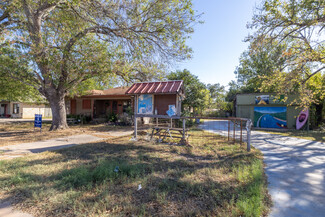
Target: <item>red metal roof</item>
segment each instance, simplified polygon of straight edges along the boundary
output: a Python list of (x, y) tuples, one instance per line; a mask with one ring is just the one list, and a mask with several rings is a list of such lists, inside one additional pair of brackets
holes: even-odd
[(155, 82), (150, 82), (136, 83), (131, 86), (126, 92), (126, 94), (132, 95), (139, 94), (174, 94), (179, 93), (183, 84), (183, 80), (177, 80), (179, 81), (175, 81)]

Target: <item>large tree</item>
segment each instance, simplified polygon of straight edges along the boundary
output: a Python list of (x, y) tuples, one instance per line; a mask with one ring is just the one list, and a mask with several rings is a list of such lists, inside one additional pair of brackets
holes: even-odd
[(14, 69), (17, 71), (25, 72), (29, 70), (28, 62), (23, 60), (16, 57), (14, 50), (9, 50), (5, 48), (0, 48), (0, 54), (6, 54), (4, 55), (0, 55), (0, 100), (12, 101), (35, 102), (44, 102), (44, 98), (40, 96), (39, 92), (35, 89), (23, 82), (17, 80), (10, 76), (7, 72), (9, 70)]
[(191, 50), (186, 46), (185, 42), (189, 34), (193, 32), (191, 25), (196, 18), (192, 9), (191, 0), (134, 0), (130, 1), (118, 0), (19, 0), (5, 0), (0, 3), (0, 47), (15, 48), (16, 58), (23, 59), (29, 63), (32, 71), (23, 71), (13, 68), (6, 71), (13, 77), (21, 80), (38, 90), (48, 100), (52, 110), (53, 118), (51, 129), (61, 129), (67, 127), (66, 119), (65, 98), (68, 92), (82, 82), (90, 78), (103, 76), (107, 74), (113, 76), (118, 75), (127, 81), (138, 76), (146, 79), (149, 72), (173, 62), (189, 58)]
[(210, 100), (210, 94), (204, 83), (201, 82), (196, 75), (192, 74), (191, 73), (191, 72), (186, 69), (182, 71), (178, 70), (174, 72), (172, 72), (166, 77), (170, 80), (183, 80), (185, 89), (185, 98), (182, 102), (182, 108), (183, 112), (190, 114), (191, 110), (192, 112), (192, 109), (195, 115), (200, 114), (204, 111), (204, 109), (208, 108)]
[(280, 46), (286, 50), (281, 51), (285, 61), (282, 69), (275, 69), (270, 75), (264, 76), (263, 90), (267, 90), (271, 88), (278, 92), (285, 93), (299, 93), (301, 101), (299, 102), (301, 106), (308, 106), (312, 103), (319, 103), (322, 99), (315, 92), (308, 88), (311, 84), (313, 76), (324, 74), (325, 70), (325, 1), (321, 0), (264, 0), (254, 16), (252, 22), (249, 26), (256, 29), (256, 32), (248, 38), (255, 45), (250, 48), (256, 50), (266, 46), (272, 46), (276, 50)]
[(220, 83), (216, 83), (214, 84), (207, 84), (206, 87), (209, 92), (210, 95), (209, 108), (213, 108), (217, 109), (222, 110), (225, 108), (225, 87), (219, 84)]
[[(237, 82), (240, 87), (242, 92), (260, 92), (263, 88), (263, 82), (267, 76), (268, 77), (273, 76), (274, 72), (279, 71), (283, 71), (286, 66), (287, 57), (282, 53), (286, 51), (286, 45), (276, 45), (276, 43), (268, 44), (263, 45), (265, 46), (257, 46), (253, 41), (249, 46), (248, 50), (244, 51), (240, 57), (239, 64), (235, 71)], [(276, 85), (274, 82), (267, 90), (273, 92)]]

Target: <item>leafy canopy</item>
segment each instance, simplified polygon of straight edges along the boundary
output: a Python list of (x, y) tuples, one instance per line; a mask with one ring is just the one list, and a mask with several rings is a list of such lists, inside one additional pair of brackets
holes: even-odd
[(37, 89), (48, 98), (55, 89), (61, 97), (82, 82), (95, 77), (99, 80), (111, 78), (117, 76), (128, 82), (135, 80), (145, 80), (158, 78), (164, 67), (175, 61), (179, 61), (191, 57), (191, 49), (185, 45), (186, 40), (193, 31), (191, 24), (195, 22), (196, 17), (190, 0), (174, 0), (170, 1), (144, 0), (121, 1), (109, 0), (104, 1), (94, 0), (41, 0), (37, 1), (31, 0), (5, 0), (0, 3), (0, 46), (21, 51), (20, 57), (31, 66), (32, 70), (28, 72), (11, 70), (10, 73)]
[(225, 110), (226, 109), (225, 96), (225, 87), (221, 85), (218, 83), (214, 84), (207, 84), (206, 87), (209, 92), (210, 95), (209, 100), (210, 98), (209, 104), (209, 108), (221, 110)]
[(0, 100), (11, 101), (33, 102), (37, 103), (38, 102), (45, 102), (44, 98), (39, 94), (39, 92), (32, 87), (28, 85), (23, 81), (15, 79), (14, 75), (12, 72), (13, 69), (16, 72), (24, 72), (22, 73), (29, 72), (30, 74), (30, 68), (25, 60), (19, 58), (19, 53), (12, 51), (14, 50), (9, 50), (5, 48), (0, 48)]
[(271, 46), (272, 53), (276, 53), (280, 51), (279, 59), (284, 61), (280, 68), (273, 68), (270, 73), (262, 77), (264, 81), (261, 85), (263, 90), (273, 89), (278, 92), (285, 93), (299, 93), (301, 101), (299, 103), (303, 106), (309, 106), (312, 102), (317, 103), (323, 99), (318, 98), (319, 95), (308, 88), (310, 80), (316, 75), (323, 76), (325, 68), (325, 1), (317, 0), (264, 0), (254, 16), (252, 23), (248, 26), (257, 30), (249, 39), (253, 45), (249, 49), (263, 56), (261, 52), (261, 48)]
[(196, 75), (192, 74), (186, 69), (182, 70), (184, 71), (177, 70), (176, 72), (172, 72), (166, 77), (170, 80), (183, 80), (184, 84), (185, 92), (185, 98), (182, 102), (183, 111), (188, 112), (190, 112), (192, 108), (196, 114), (203, 114), (201, 113), (205, 110), (204, 109), (208, 108), (210, 100), (210, 93), (208, 89), (207, 91), (205, 84), (200, 81)]

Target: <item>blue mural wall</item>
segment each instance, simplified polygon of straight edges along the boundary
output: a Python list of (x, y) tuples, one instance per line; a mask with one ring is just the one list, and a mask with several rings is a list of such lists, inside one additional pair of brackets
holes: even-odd
[(254, 125), (255, 127), (268, 128), (287, 128), (287, 107), (254, 107)]

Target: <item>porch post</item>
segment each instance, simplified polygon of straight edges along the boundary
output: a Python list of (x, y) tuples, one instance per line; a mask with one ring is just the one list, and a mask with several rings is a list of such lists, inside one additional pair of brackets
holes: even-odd
[(94, 100), (92, 97), (91, 102), (91, 118), (93, 121), (94, 117)]
[(137, 101), (138, 97), (139, 96), (135, 95), (134, 102), (134, 138), (136, 141), (137, 137), (137, 105), (138, 105)]

